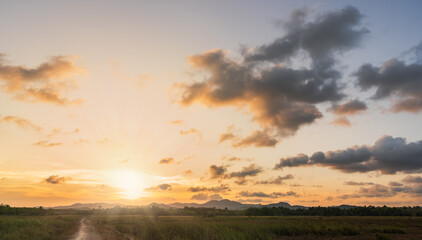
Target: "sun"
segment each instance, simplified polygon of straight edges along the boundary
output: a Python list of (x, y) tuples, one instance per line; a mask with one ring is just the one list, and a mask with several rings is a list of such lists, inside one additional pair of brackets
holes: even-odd
[(129, 199), (136, 199), (142, 196), (144, 192), (142, 191), (145, 187), (145, 176), (141, 173), (136, 171), (130, 170), (113, 170), (110, 174), (110, 185), (117, 188), (121, 189), (122, 198)]

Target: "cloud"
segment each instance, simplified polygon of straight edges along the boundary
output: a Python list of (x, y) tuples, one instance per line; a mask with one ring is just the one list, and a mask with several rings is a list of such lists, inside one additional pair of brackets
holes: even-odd
[(212, 194), (214, 195), (210, 195), (209, 198), (211, 200), (222, 200), (223, 199), (221, 195), (217, 194)]
[(65, 183), (67, 181), (72, 179), (69, 177), (61, 177), (58, 175), (52, 175), (47, 178), (43, 180), (44, 183), (57, 184)]
[(242, 158), (234, 156), (230, 157), (225, 156), (221, 158), (223, 159), (221, 160), (226, 160), (231, 162), (236, 161), (241, 161), (242, 159)]
[(182, 130), (180, 131), (180, 135), (196, 135), (201, 139), (202, 139), (202, 135), (200, 131), (194, 128), (192, 128), (188, 130)]
[(0, 115), (0, 123), (2, 122), (12, 124), (14, 124), (20, 128), (25, 129), (31, 129), (37, 131), (41, 131), (42, 129), (41, 127), (37, 125), (26, 119), (15, 116), (4, 116), (4, 117)]
[(230, 178), (244, 178), (250, 176), (255, 176), (264, 171), (262, 167), (257, 166), (254, 164), (250, 164), (249, 166), (245, 167), (244, 167), (239, 171), (235, 172), (231, 172), (228, 176)]
[(166, 158), (164, 158), (159, 161), (159, 164), (170, 164), (175, 163), (175, 162), (174, 158), (170, 157)]
[(338, 117), (334, 119), (331, 123), (331, 124), (341, 126), (350, 127), (351, 125), (351, 124), (348, 118), (346, 117)]
[(45, 140), (43, 141), (39, 141), (33, 144), (33, 145), (43, 147), (52, 147), (64, 145), (62, 143), (58, 142), (50, 142)]
[(0, 89), (7, 93), (12, 94), (14, 99), (31, 102), (45, 102), (60, 105), (64, 105), (77, 104), (82, 102), (82, 99), (71, 100), (63, 96), (64, 93), (75, 87), (76, 84), (72, 77), (86, 73), (86, 70), (74, 64), (74, 57), (66, 56), (59, 56), (51, 57), (48, 62), (41, 63), (38, 67), (30, 68), (23, 66), (14, 66), (6, 64), (5, 55), (0, 54)]
[(358, 191), (352, 194), (346, 194), (336, 197), (342, 199), (360, 198), (364, 197), (369, 198), (384, 198), (393, 197), (399, 194), (409, 194), (414, 196), (418, 196), (422, 195), (422, 184), (413, 184), (405, 186), (405, 185), (395, 182), (390, 182), (388, 186), (383, 185), (379, 184), (375, 184), (368, 188), (361, 187)]
[(210, 169), (210, 173), (211, 175), (210, 179), (214, 179), (221, 178), (226, 179), (237, 178), (235, 182), (236, 183), (240, 185), (242, 185), (246, 183), (247, 182), (246, 177), (251, 177), (256, 176), (264, 171), (263, 168), (254, 164), (250, 164), (249, 166), (245, 167), (243, 167), (240, 171), (236, 171), (228, 173), (227, 168), (227, 167), (223, 165), (221, 166), (211, 165), (209, 169)]
[(345, 185), (356, 186), (372, 185), (374, 185), (374, 183), (370, 182), (359, 182), (351, 181), (347, 181), (346, 180)]
[(367, 105), (363, 102), (357, 99), (353, 100), (351, 100), (345, 103), (338, 105), (333, 105), (330, 109), (331, 112), (338, 115), (353, 115), (363, 111), (367, 110)]
[(221, 143), (227, 140), (230, 140), (236, 138), (236, 136), (232, 133), (225, 133), (221, 134), (219, 139), (219, 143)]
[(183, 121), (181, 120), (173, 120), (169, 122), (172, 124), (175, 125), (183, 125)]
[(422, 177), (418, 176), (409, 176), (405, 177), (402, 181), (408, 183), (415, 183), (422, 184)]
[(52, 137), (58, 135), (67, 135), (76, 134), (80, 132), (79, 128), (74, 128), (76, 129), (66, 132), (61, 129), (55, 128), (54, 128), (51, 133), (46, 136), (48, 137)]
[(273, 135), (271, 135), (269, 130), (267, 129), (262, 131), (258, 130), (253, 131), (250, 135), (239, 141), (232, 144), (232, 146), (236, 148), (241, 147), (255, 146), (256, 147), (273, 147), (277, 144), (279, 140)]
[(166, 184), (161, 184), (156, 186), (148, 187), (150, 188), (145, 188), (144, 191), (151, 191), (149, 192), (160, 190), (164, 191), (168, 190), (166, 191), (170, 191), (172, 190), (172, 186), (169, 184), (168, 184), (164, 183)]
[(255, 184), (272, 184), (279, 185), (284, 184), (284, 180), (287, 180), (294, 179), (294, 176), (290, 174), (283, 176), (278, 176), (277, 178), (261, 181), (255, 181)]
[(250, 197), (269, 198), (275, 198), (284, 197), (293, 196), (297, 197), (298, 196), (296, 192), (291, 191), (283, 193), (279, 192), (274, 192), (270, 194), (269, 194), (262, 192), (255, 192), (243, 191), (239, 193), (240, 196), (245, 197)]
[(422, 109), (422, 62), (420, 55), (422, 47), (422, 43), (411, 49), (418, 56), (416, 61), (408, 64), (403, 61), (393, 58), (385, 62), (380, 66), (374, 66), (371, 64), (363, 64), (354, 74), (358, 81), (358, 86), (363, 90), (375, 89), (375, 93), (372, 98), (376, 100), (391, 98), (392, 102), (391, 111), (396, 112), (406, 111), (404, 112), (419, 113)]
[(203, 201), (208, 199), (208, 195), (206, 194), (204, 194), (200, 193), (202, 194), (197, 194), (192, 196), (191, 198), (192, 200), (196, 200)]
[(403, 186), (403, 184), (398, 182), (392, 181), (391, 183), (390, 181), (388, 185), (392, 187), (398, 187)]
[(191, 170), (187, 170), (183, 172), (186, 174), (192, 174), (192, 171)]
[(344, 150), (331, 151), (325, 152), (316, 152), (310, 157), (304, 154), (300, 154), (295, 157), (289, 157), (280, 159), (280, 163), (275, 165), (275, 169), (281, 169), (285, 167), (310, 166), (313, 165), (323, 166), (349, 173), (354, 172), (360, 172), (379, 171), (384, 174), (394, 174), (397, 172), (422, 172), (422, 166), (422, 141), (407, 143), (406, 139), (398, 137), (394, 138), (390, 136), (383, 136), (375, 142), (374, 146), (354, 146)]
[(202, 192), (206, 191), (219, 193), (217, 192), (224, 192), (231, 191), (231, 190), (228, 184), (221, 184), (220, 186), (210, 187), (201, 186), (191, 187), (188, 188), (188, 191), (195, 192)]
[(331, 108), (327, 109), (337, 116), (331, 123), (334, 125), (347, 126), (351, 126), (349, 119), (345, 116), (350, 115), (354, 115), (362, 112), (367, 110), (367, 105), (363, 102), (357, 99), (353, 100), (351, 100), (342, 104), (334, 104)]
[[(230, 59), (222, 49), (211, 50), (188, 58), (189, 62), (194, 68), (207, 73), (207, 77), (203, 82), (185, 83), (180, 83), (175, 86), (180, 92), (179, 104), (186, 106), (199, 103), (209, 107), (229, 106), (244, 107), (248, 108), (254, 119), (264, 130), (259, 132), (255, 132), (236, 145), (241, 146), (273, 146), (279, 141), (274, 137), (257, 138), (264, 141), (251, 141), (256, 137), (262, 135), (270, 129), (281, 137), (294, 135), (300, 127), (313, 123), (322, 116), (321, 112), (317, 109), (316, 104), (326, 102), (334, 102), (343, 99), (342, 87), (338, 83), (342, 73), (333, 68), (337, 64), (336, 56), (352, 48), (360, 45), (362, 39), (369, 31), (359, 26), (362, 15), (355, 7), (347, 7), (343, 9), (316, 16), (313, 21), (307, 21), (307, 14), (301, 14), (302, 18), (293, 13), (291, 18), (285, 25), (286, 34), (269, 44), (260, 46), (245, 52), (241, 59)], [(310, 67), (292, 68), (288, 66), (291, 61), (304, 53), (310, 62)], [(227, 135), (223, 140), (232, 135)]]
[(214, 179), (224, 177), (227, 171), (227, 168), (224, 166), (211, 165), (209, 168), (211, 176), (211, 179)]
[(219, 143), (221, 143), (227, 140), (232, 140), (238, 137), (234, 134), (235, 126), (233, 123), (232, 125), (228, 126), (227, 129), (226, 133), (221, 134), (219, 139)]

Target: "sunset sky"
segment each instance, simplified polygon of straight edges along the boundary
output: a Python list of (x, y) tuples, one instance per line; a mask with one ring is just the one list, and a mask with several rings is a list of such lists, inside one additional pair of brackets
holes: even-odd
[(76, 203), (101, 202), (141, 205), (152, 203), (193, 202), (228, 199), (244, 203), (272, 203), (281, 201), (304, 206), (329, 206), (342, 204), (403, 206), (422, 204), (422, 17), (422, 1), (243, 1), (8, 1), (0, 1), (0, 202), (14, 206), (56, 206)]

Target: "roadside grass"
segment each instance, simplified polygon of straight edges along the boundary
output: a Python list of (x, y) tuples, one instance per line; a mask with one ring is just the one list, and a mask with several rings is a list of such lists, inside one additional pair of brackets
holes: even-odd
[(302, 236), (316, 236), (321, 237), (328, 236), (332, 237), (353, 236), (365, 236), (370, 235), (376, 237), (383, 237), (388, 238), (387, 234), (404, 234), (405, 232), (400, 226), (411, 226), (419, 228), (422, 227), (422, 219), (410, 220), (408, 218), (392, 217), (278, 217), (201, 217), (163, 216), (156, 218), (144, 216), (127, 216), (105, 215), (103, 216), (91, 216), (91, 220), (99, 228), (109, 228), (114, 230), (131, 236), (136, 239), (150, 239), (154, 240), (163, 239), (201, 239), (205, 240), (218, 239), (226, 239), (230, 240), (245, 239), (278, 239), (282, 236), (289, 236), (293, 237)]
[(67, 239), (77, 230), (81, 216), (64, 215), (62, 216), (0, 216), (0, 240), (48, 240)]

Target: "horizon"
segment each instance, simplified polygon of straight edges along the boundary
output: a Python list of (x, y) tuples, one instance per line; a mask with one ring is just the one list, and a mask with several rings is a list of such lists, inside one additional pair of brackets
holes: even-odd
[(228, 200), (246, 204), (267, 204), (283, 202), (307, 207), (348, 205), (359, 206), (422, 206), (422, 188), (422, 34), (420, 30), (422, 2), (409, 0), (399, 1), (269, 1), (263, 4), (259, 1), (201, 2), (191, 1), (155, 3), (144, 1), (82, 1), (62, 2), (43, 0), (29, 3), (0, 2), (0, 30), (3, 36), (0, 40), (0, 192), (0, 203), (16, 207), (42, 207), (68, 206), (77, 203), (104, 203), (143, 206), (153, 203), (205, 203), (212, 200)]

